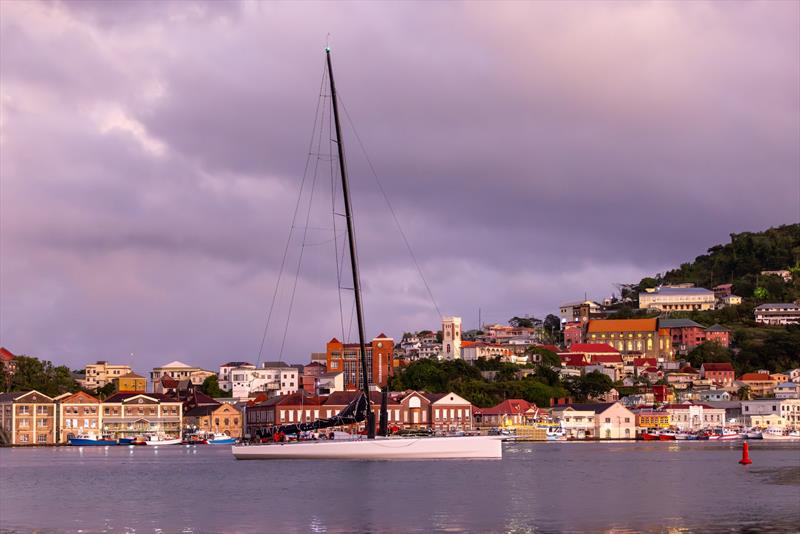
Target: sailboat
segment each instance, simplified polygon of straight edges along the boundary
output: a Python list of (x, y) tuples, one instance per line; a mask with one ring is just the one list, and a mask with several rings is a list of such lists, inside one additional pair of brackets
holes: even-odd
[[(335, 128), (338, 158), (345, 212), (360, 350), (361, 375), (363, 380), (361, 393), (336, 416), (311, 422), (277, 426), (272, 429), (272, 435), (295, 434), (357, 423), (366, 421), (367, 439), (345, 440), (318, 440), (314, 441), (231, 446), (235, 459), (352, 459), (357, 460), (502, 458), (502, 440), (495, 436), (422, 437), (397, 438), (380, 436), (376, 438), (374, 415), (371, 407), (368, 365), (367, 365), (360, 283), (349, 185), (347, 177), (337, 97), (333, 73), (330, 47), (325, 47), (326, 62)], [(386, 426), (385, 401), (381, 407), (381, 430)]]

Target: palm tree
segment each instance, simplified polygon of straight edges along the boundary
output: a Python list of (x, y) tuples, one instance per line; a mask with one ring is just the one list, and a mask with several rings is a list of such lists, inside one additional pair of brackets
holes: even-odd
[(751, 400), (751, 390), (749, 386), (745, 385), (745, 386), (740, 387), (737, 392), (737, 397), (738, 395), (739, 400)]

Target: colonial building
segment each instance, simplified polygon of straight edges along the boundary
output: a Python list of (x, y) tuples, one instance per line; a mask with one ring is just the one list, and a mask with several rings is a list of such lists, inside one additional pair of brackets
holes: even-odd
[(757, 397), (764, 397), (772, 395), (777, 384), (777, 381), (772, 378), (769, 374), (763, 373), (746, 373), (739, 378), (739, 381), (748, 387), (752, 396)]
[(714, 408), (705, 404), (690, 404), (670, 404), (665, 406), (664, 410), (671, 415), (671, 425), (682, 431), (694, 431), (711, 427), (720, 427), (724, 425), (725, 421), (725, 410), (720, 408)]
[(424, 396), (430, 401), (429, 405), (431, 428), (436, 431), (463, 431), (472, 429), (473, 413), (473, 408), (470, 402), (454, 393), (425, 393)]
[(690, 287), (669, 287), (664, 286), (639, 293), (639, 309), (651, 309), (661, 311), (687, 311), (710, 310), (715, 308), (716, 299), (713, 292), (704, 288)]
[(199, 386), (210, 376), (217, 374), (197, 367), (192, 367), (180, 361), (175, 360), (160, 367), (153, 368), (150, 374), (150, 379), (153, 386), (153, 393), (163, 393), (164, 391), (161, 381), (161, 378), (166, 376), (179, 381), (183, 379), (189, 379), (194, 384)]
[(503, 361), (516, 363), (517, 357), (509, 346), (482, 342), (468, 341), (461, 342), (460, 350), (462, 359), (466, 361), (473, 362), (481, 358), (488, 360), (499, 358)]
[(714, 384), (721, 387), (730, 387), (733, 383), (735, 375), (735, 371), (730, 363), (702, 363), (700, 370), (700, 376), (702, 379), (709, 380)]
[(671, 417), (668, 412), (656, 410), (638, 410), (635, 412), (636, 416), (636, 427), (643, 430), (660, 429), (668, 429), (671, 425)]
[(236, 438), (242, 438), (243, 421), (241, 411), (233, 405), (228, 403), (224, 403), (216, 406), (211, 405), (203, 406), (199, 406), (188, 410), (184, 416), (184, 424), (185, 428), (195, 431), (224, 434)]
[(80, 385), (85, 389), (94, 390), (101, 388), (115, 379), (132, 372), (131, 366), (122, 364), (120, 365), (110, 364), (105, 361), (98, 361), (93, 364), (89, 364), (85, 366), (85, 378), (79, 381)]
[[(326, 367), (329, 372), (344, 372), (345, 388), (354, 390), (363, 387), (362, 369), (360, 355), (360, 347), (358, 343), (343, 343), (334, 337), (327, 344), (326, 348), (327, 358)], [(387, 384), (393, 366), (394, 348), (394, 340), (382, 333), (366, 345), (366, 353), (368, 378), (369, 384), (376, 384), (383, 387)]]
[(103, 430), (115, 438), (147, 434), (162, 434), (170, 436), (179, 437), (183, 426), (183, 403), (161, 393), (118, 393), (105, 400), (102, 404), (102, 414)]
[(509, 426), (528, 425), (533, 423), (539, 416), (539, 410), (536, 405), (522, 399), (508, 399), (492, 407), (486, 408), (473, 408), (475, 426), (480, 428), (491, 427)]
[(55, 400), (35, 390), (27, 392), (12, 392), (0, 394), (0, 428), (3, 432), (3, 440), (12, 445), (46, 445), (55, 443), (56, 430)]
[(76, 393), (66, 393), (55, 398), (56, 404), (56, 443), (67, 443), (69, 437), (90, 433), (95, 434), (101, 434), (103, 427), (101, 401), (85, 392), (80, 391)]
[(590, 320), (587, 327), (586, 338), (586, 343), (605, 343), (617, 349), (627, 360), (636, 357), (655, 357), (671, 361), (673, 354), (672, 344), (669, 329), (659, 329), (658, 320), (654, 319), (625, 319), (603, 320)]
[(717, 343), (724, 347), (728, 348), (730, 346), (731, 330), (718, 324), (715, 324), (705, 329), (705, 337), (706, 341), (712, 341)]
[(777, 325), (800, 324), (800, 304), (790, 303), (770, 303), (763, 304), (755, 308), (754, 313), (756, 322), (761, 324), (772, 325)]
[(659, 327), (668, 329), (672, 344), (673, 350), (677, 353), (685, 354), (701, 344), (705, 341), (705, 327), (697, 322), (687, 319), (661, 319), (659, 322)]

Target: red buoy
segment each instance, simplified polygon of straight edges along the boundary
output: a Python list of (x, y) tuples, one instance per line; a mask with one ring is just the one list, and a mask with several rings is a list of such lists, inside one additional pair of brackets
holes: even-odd
[(744, 441), (743, 445), (742, 454), (742, 459), (738, 462), (743, 465), (747, 465), (752, 464), (752, 461), (749, 456), (749, 445), (747, 441)]

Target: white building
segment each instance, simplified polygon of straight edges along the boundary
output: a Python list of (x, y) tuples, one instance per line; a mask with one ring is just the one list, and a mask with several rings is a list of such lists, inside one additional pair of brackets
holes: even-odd
[(721, 408), (715, 408), (702, 404), (674, 404), (665, 406), (665, 411), (670, 414), (672, 425), (676, 427), (681, 431), (695, 431), (707, 428), (722, 427), (725, 423), (725, 409)]
[[(582, 319), (581, 309), (588, 310), (590, 316), (598, 313), (602, 311), (602, 307), (596, 302), (589, 300), (583, 301), (571, 302), (560, 305), (559, 310), (559, 316), (567, 322), (574, 322)], [(589, 319), (586, 315), (583, 317)]]
[(754, 424), (750, 418), (754, 417), (762, 418), (771, 415), (781, 417), (787, 426), (793, 428), (800, 428), (800, 399), (762, 399), (764, 400), (742, 401), (742, 414), (745, 424), (749, 425)]
[(755, 308), (754, 313), (756, 322), (769, 325), (777, 325), (800, 324), (800, 305), (793, 303), (770, 303), (763, 304)]
[(248, 362), (240, 361), (232, 361), (220, 365), (218, 373), (218, 380), (220, 389), (229, 392), (233, 390), (232, 375), (234, 370), (255, 369), (255, 365)]
[(461, 317), (443, 317), (442, 330), (442, 359), (448, 360), (461, 359)]
[(678, 311), (711, 310), (715, 308), (716, 298), (713, 291), (704, 288), (688, 287), (663, 287), (663, 286), (639, 294), (639, 309), (652, 309), (662, 311)]
[(551, 411), (552, 417), (558, 419), (567, 436), (582, 439), (635, 439), (635, 414), (618, 401), (608, 403), (580, 404), (554, 407)]

